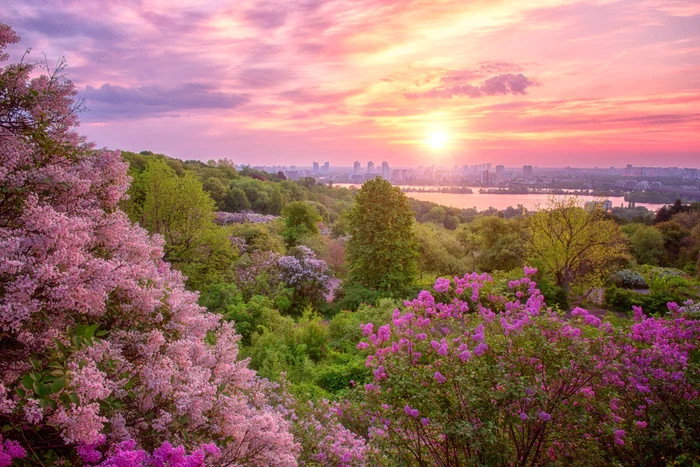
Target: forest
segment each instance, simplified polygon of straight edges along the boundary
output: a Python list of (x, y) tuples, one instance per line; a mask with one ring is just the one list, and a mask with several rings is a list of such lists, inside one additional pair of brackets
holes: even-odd
[[(24, 62), (4, 65), (0, 75), (0, 466), (189, 466), (417, 466), (700, 465), (700, 304), (700, 204), (673, 203), (654, 213), (642, 208), (605, 210), (572, 197), (554, 197), (532, 213), (521, 207), (475, 212), (414, 200), (380, 177), (366, 182), (361, 189), (336, 188), (309, 178), (293, 181), (248, 167), (237, 170), (232, 160), (181, 160), (148, 151), (138, 153), (97, 148), (77, 133), (80, 102), (61, 68), (50, 70)], [(0, 53), (19, 40), (11, 27), (0, 24)]]

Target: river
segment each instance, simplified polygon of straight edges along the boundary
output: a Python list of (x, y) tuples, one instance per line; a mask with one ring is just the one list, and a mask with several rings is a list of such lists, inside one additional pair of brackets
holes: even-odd
[[(479, 193), (479, 187), (471, 187), (473, 194), (425, 192), (407, 192), (406, 196), (423, 201), (433, 202), (441, 205), (454, 207), (462, 209), (475, 208), (479, 211), (487, 210), (491, 207), (502, 210), (510, 206), (515, 207), (520, 203), (528, 210), (536, 209), (538, 205), (544, 205), (549, 195), (541, 194), (497, 194)], [(628, 204), (623, 197), (606, 197), (612, 201), (614, 207)], [(636, 203), (636, 206), (643, 206), (653, 211), (659, 209), (664, 204)], [(593, 196), (577, 195), (583, 202), (599, 200), (600, 198)], [(333, 186), (360, 188), (355, 184), (337, 183)], [(410, 188), (440, 189), (439, 186), (423, 187), (414, 186)], [(409, 188), (408, 186), (398, 186), (402, 188)]]

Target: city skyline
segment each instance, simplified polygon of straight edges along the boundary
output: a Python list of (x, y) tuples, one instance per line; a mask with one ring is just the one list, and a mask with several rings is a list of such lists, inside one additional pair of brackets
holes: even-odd
[(67, 72), (90, 111), (82, 114), (81, 132), (101, 146), (136, 151), (147, 149), (184, 159), (230, 159), (249, 164), (278, 164), (301, 160), (324, 160), (336, 165), (362, 157), (396, 166), (420, 164), (464, 165), (496, 160), (507, 166), (579, 166), (670, 165), (695, 168), (700, 158), (700, 6), (695, 0), (553, 0), (484, 2), (397, 0), (307, 0), (274, 2), (243, 0), (232, 5), (228, 2), (186, 0), (173, 5), (160, 0), (86, 2), (75, 0), (52, 2), (30, 0), (0, 5), (0, 15), (22, 35), (22, 43), (9, 49), (11, 57), (18, 60), (29, 46), (32, 50), (27, 59), (53, 62), (64, 55), (68, 64)]

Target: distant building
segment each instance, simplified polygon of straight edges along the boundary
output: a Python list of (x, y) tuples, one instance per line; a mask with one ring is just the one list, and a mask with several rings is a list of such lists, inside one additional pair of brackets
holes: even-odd
[(367, 164), (367, 175), (371, 175), (374, 174), (374, 165), (373, 161), (369, 161)]
[(533, 167), (530, 165), (524, 165), (523, 168), (523, 178), (527, 180), (532, 179), (533, 177)]
[(607, 212), (607, 211), (611, 211), (613, 207), (613, 204), (611, 200), (607, 199), (606, 200), (598, 202), (592, 201), (594, 202), (586, 202), (585, 204), (585, 208), (590, 211), (595, 210), (593, 209), (599, 208)]
[(323, 166), (321, 168), (321, 175), (328, 175), (329, 173), (329, 162), (325, 162)]
[(386, 161), (383, 161), (382, 164), (381, 174), (382, 178), (383, 178), (388, 181), (391, 181), (391, 169)]
[(313, 162), (313, 170), (312, 168), (313, 175), (319, 175), (319, 163), (317, 162)]
[(356, 161), (354, 162), (353, 175), (360, 175), (361, 173), (361, 165), (359, 161)]

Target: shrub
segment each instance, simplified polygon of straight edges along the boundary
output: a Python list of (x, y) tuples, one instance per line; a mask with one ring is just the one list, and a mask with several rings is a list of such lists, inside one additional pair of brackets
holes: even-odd
[(613, 281), (619, 286), (625, 288), (642, 289), (648, 287), (647, 283), (643, 276), (637, 272), (629, 269), (624, 269), (619, 271), (612, 276)]
[(355, 403), (346, 412), (347, 419), (368, 432), (373, 447), (385, 453), (387, 464), (398, 465), (665, 465), (700, 450), (700, 398), (700, 366), (695, 355), (700, 329), (700, 322), (687, 316), (688, 311), (671, 304), (671, 318), (651, 318), (635, 307), (634, 322), (617, 325), (607, 323), (577, 307), (567, 319), (548, 310), (535, 284), (527, 276), (508, 284), (516, 298), (509, 300), (485, 291), (490, 278), (473, 274), (451, 281), (438, 279), (434, 294), (426, 291), (394, 313), (392, 323), (380, 326), (368, 322), (362, 327), (364, 338), (357, 347), (368, 350), (367, 364), (373, 372), (374, 380), (353, 393)]

